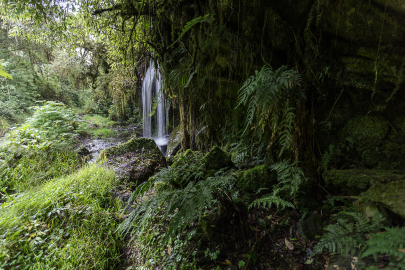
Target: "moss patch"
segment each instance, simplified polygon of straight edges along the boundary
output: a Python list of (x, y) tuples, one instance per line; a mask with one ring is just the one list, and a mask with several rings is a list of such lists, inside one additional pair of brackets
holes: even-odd
[(238, 173), (238, 183), (241, 189), (247, 192), (251, 193), (256, 192), (260, 188), (269, 188), (277, 182), (277, 177), (276, 173), (271, 171), (268, 167), (269, 166), (265, 164), (253, 168), (248, 170), (242, 171)]
[(374, 148), (382, 144), (389, 130), (389, 123), (382, 116), (369, 115), (363, 116), (358, 116), (348, 121), (344, 129), (346, 137), (352, 138), (356, 141), (357, 145), (363, 148)]
[(401, 171), (391, 170), (361, 170), (354, 169), (350, 170), (333, 170), (325, 172), (323, 176), (328, 187), (338, 187), (340, 188), (349, 194), (356, 195), (363, 191), (367, 190), (370, 187), (375, 184), (393, 181), (399, 181), (405, 180), (405, 175), (401, 174), (400, 175)]
[(165, 158), (155, 143), (153, 139), (147, 138), (138, 138), (134, 137), (125, 143), (103, 150), (100, 154), (98, 160), (106, 160), (106, 165), (114, 168), (115, 172), (122, 178), (130, 181), (139, 183), (147, 180), (151, 176), (162, 168), (166, 166), (166, 160)]
[(203, 160), (205, 164), (207, 170), (218, 170), (226, 167), (233, 166), (233, 164), (231, 160), (231, 155), (227, 153), (217, 146), (214, 146), (212, 150), (208, 153), (206, 155)]
[(405, 218), (405, 174), (401, 175), (398, 175), (396, 180), (391, 181), (387, 183), (378, 183), (374, 185), (367, 191), (361, 194), (359, 201), (362, 202), (373, 202), (381, 205), (404, 218)]

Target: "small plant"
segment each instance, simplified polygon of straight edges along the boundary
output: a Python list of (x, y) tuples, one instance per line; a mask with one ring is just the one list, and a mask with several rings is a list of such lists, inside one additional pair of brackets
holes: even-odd
[[(289, 207), (294, 208), (294, 205), (290, 202), (282, 198), (287, 198), (293, 201), (304, 176), (302, 170), (296, 166), (297, 162), (292, 163), (287, 160), (282, 161), (284, 162), (277, 163), (271, 166), (271, 169), (277, 171), (278, 177), (278, 184), (274, 186), (272, 193), (267, 194), (256, 200), (252, 202), (248, 207), (251, 208), (256, 206), (271, 207), (273, 203), (278, 207), (282, 208)], [(257, 192), (260, 192), (264, 189), (261, 189)]]
[(341, 256), (347, 256), (350, 251), (353, 255), (356, 251), (361, 251), (356, 247), (365, 247), (366, 243), (366, 234), (379, 232), (381, 228), (380, 222), (384, 220), (381, 214), (377, 211), (376, 212), (372, 219), (368, 218), (357, 212), (345, 212), (343, 211), (338, 214), (336, 223), (328, 225), (325, 229), (326, 233), (322, 237), (314, 249), (313, 255), (321, 253), (325, 250), (328, 250), (333, 253), (340, 253)]

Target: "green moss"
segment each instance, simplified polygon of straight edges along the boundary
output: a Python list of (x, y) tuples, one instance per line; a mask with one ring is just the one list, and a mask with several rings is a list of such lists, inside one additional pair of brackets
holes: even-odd
[(159, 194), (160, 193), (165, 191), (174, 189), (174, 188), (170, 183), (164, 182), (156, 182), (154, 186), (155, 191)]
[(180, 165), (184, 165), (184, 164), (193, 162), (194, 163), (198, 163), (202, 161), (203, 155), (201, 152), (197, 151), (193, 151), (190, 149), (189, 149), (183, 154), (180, 153), (182, 152), (178, 152), (174, 158), (176, 161), (170, 166), (172, 167), (176, 167)]
[[(137, 150), (141, 150), (145, 152), (145, 154), (157, 154), (161, 153), (154, 141), (153, 139), (149, 138), (140, 138), (132, 137), (130, 140), (124, 143), (121, 143), (116, 146), (106, 149), (101, 151), (99, 158), (99, 159), (103, 159), (113, 155), (120, 155), (128, 152), (132, 152)], [(161, 154), (159, 155), (162, 156)]]
[(325, 172), (323, 176), (328, 187), (338, 187), (352, 195), (356, 195), (363, 191), (367, 190), (369, 187), (379, 183), (391, 181), (395, 181), (404, 179), (405, 181), (405, 176), (397, 173), (401, 171), (391, 170), (361, 170), (353, 169), (351, 170), (333, 170)]
[(358, 116), (349, 120), (346, 125), (344, 129), (344, 136), (354, 139), (357, 145), (363, 148), (370, 149), (374, 149), (382, 144), (389, 130), (389, 123), (384, 118), (380, 116), (370, 115), (365, 115), (363, 116)]
[(238, 183), (241, 189), (247, 192), (251, 193), (255, 192), (260, 188), (269, 188), (276, 183), (277, 176), (275, 172), (271, 172), (267, 165), (265, 164), (253, 168), (248, 170), (242, 171), (238, 173)]
[(387, 183), (378, 183), (374, 185), (367, 191), (361, 194), (359, 201), (362, 202), (372, 202), (381, 205), (404, 218), (405, 218), (405, 174), (397, 175), (396, 174), (396, 178), (391, 180)]
[(225, 167), (233, 166), (233, 164), (231, 160), (231, 155), (227, 153), (217, 146), (214, 146), (212, 150), (208, 153), (206, 155), (203, 160), (205, 164), (207, 170), (218, 170)]

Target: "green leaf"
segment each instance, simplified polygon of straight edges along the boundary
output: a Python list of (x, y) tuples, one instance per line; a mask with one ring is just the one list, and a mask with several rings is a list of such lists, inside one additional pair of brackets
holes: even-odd
[(11, 75), (6, 72), (4, 67), (0, 64), (0, 76), (10, 79), (13, 79)]
[(203, 17), (200, 16), (188, 22), (187, 23), (184, 27), (180, 36), (174, 43), (169, 46), (169, 48), (171, 47), (181, 39), (187, 31), (191, 29), (195, 24), (207, 21), (209, 14), (207, 14)]

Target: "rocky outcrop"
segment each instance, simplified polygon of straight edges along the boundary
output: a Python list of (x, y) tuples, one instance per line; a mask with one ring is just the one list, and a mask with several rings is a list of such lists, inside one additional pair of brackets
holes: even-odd
[(347, 194), (352, 195), (358, 195), (377, 183), (385, 183), (393, 181), (405, 181), (405, 175), (400, 173), (402, 171), (394, 170), (378, 170), (356, 169), (352, 169), (350, 170), (334, 170), (326, 171), (323, 175), (326, 185), (330, 188), (337, 189)]
[(397, 178), (390, 181), (386, 183), (378, 183), (374, 185), (369, 189), (365, 192), (360, 195), (359, 203), (366, 202), (369, 202), (373, 203), (378, 206), (381, 206), (404, 218), (405, 218), (405, 175), (402, 175), (402, 178)]
[(133, 182), (140, 183), (147, 181), (149, 177), (160, 170), (161, 168), (166, 166), (166, 162), (165, 158), (152, 138), (137, 138), (133, 137), (127, 142), (104, 150), (100, 153), (99, 160), (104, 161), (107, 166), (113, 168), (117, 174), (123, 179)]

